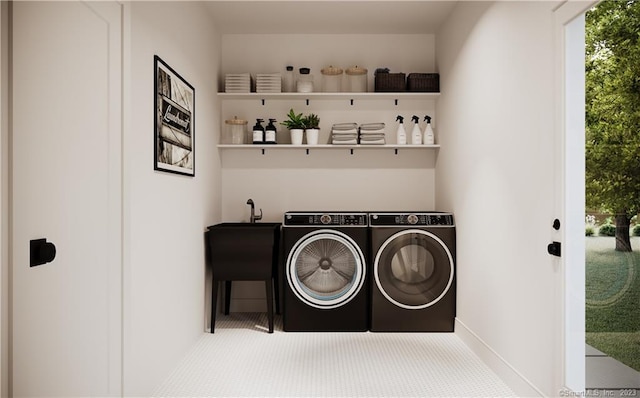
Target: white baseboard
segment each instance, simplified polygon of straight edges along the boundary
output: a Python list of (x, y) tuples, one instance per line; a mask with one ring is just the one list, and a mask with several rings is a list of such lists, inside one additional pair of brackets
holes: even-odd
[(518, 397), (544, 397), (545, 395), (501, 356), (476, 334), (471, 330), (462, 322), (456, 318), (455, 332), (457, 336), (511, 388)]

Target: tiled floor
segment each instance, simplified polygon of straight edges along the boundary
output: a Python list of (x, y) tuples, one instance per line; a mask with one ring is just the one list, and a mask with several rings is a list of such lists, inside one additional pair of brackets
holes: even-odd
[(234, 313), (228, 316), (219, 316), (214, 334), (205, 333), (169, 378), (155, 393), (155, 397), (340, 397), (505, 397), (514, 395), (507, 385), (494, 373), (453, 333), (283, 333), (280, 317), (276, 317), (275, 333), (266, 333), (266, 314)]
[(633, 369), (610, 357), (604, 353), (586, 344), (586, 387), (588, 391), (591, 390), (598, 391), (597, 396), (602, 397), (640, 397), (640, 372)]

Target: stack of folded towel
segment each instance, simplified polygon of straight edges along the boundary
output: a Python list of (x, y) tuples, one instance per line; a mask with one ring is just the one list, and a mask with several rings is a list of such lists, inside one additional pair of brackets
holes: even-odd
[(332, 126), (331, 136), (331, 140), (332, 144), (354, 145), (358, 143), (358, 125), (355, 123), (339, 123)]
[(386, 143), (385, 138), (385, 123), (368, 123), (360, 125), (359, 132), (359, 143), (365, 145), (370, 145), (374, 144), (383, 145)]

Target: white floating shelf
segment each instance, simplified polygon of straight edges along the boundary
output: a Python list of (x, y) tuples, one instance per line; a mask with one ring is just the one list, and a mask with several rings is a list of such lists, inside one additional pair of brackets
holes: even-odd
[(396, 144), (374, 145), (376, 144), (366, 145), (355, 144), (351, 145), (333, 144), (327, 144), (309, 145), (305, 144), (301, 145), (283, 144), (218, 144), (217, 147), (223, 149), (302, 149), (349, 149), (353, 148), (362, 149), (427, 149), (441, 148), (439, 144), (433, 145), (416, 145), (412, 144), (400, 145)]
[(263, 153), (268, 150), (297, 150), (302, 149), (308, 152), (319, 150), (323, 151), (332, 150), (349, 150), (352, 154), (354, 150), (394, 150), (396, 154), (400, 150), (432, 150), (439, 149), (441, 145), (413, 145), (409, 144), (405, 145), (388, 144), (384, 145), (343, 145), (339, 144), (335, 145), (329, 144), (307, 145), (277, 144), (273, 145), (249, 144), (218, 144), (217, 147), (222, 150), (230, 149), (247, 150), (259, 150)]
[(310, 100), (314, 99), (331, 100), (374, 100), (387, 99), (391, 100), (412, 99), (438, 99), (440, 92), (396, 92), (392, 93), (382, 92), (351, 92), (329, 93), (320, 92), (302, 93), (253, 93), (218, 93), (218, 96), (223, 99), (246, 100), (250, 99), (261, 100)]

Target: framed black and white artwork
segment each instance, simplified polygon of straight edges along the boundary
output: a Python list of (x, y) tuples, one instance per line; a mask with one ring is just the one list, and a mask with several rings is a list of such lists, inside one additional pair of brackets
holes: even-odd
[(191, 176), (195, 176), (195, 131), (194, 127), (195, 89), (174, 70), (156, 55), (154, 59), (155, 81), (155, 119), (154, 128), (155, 132), (154, 169), (174, 173)]

